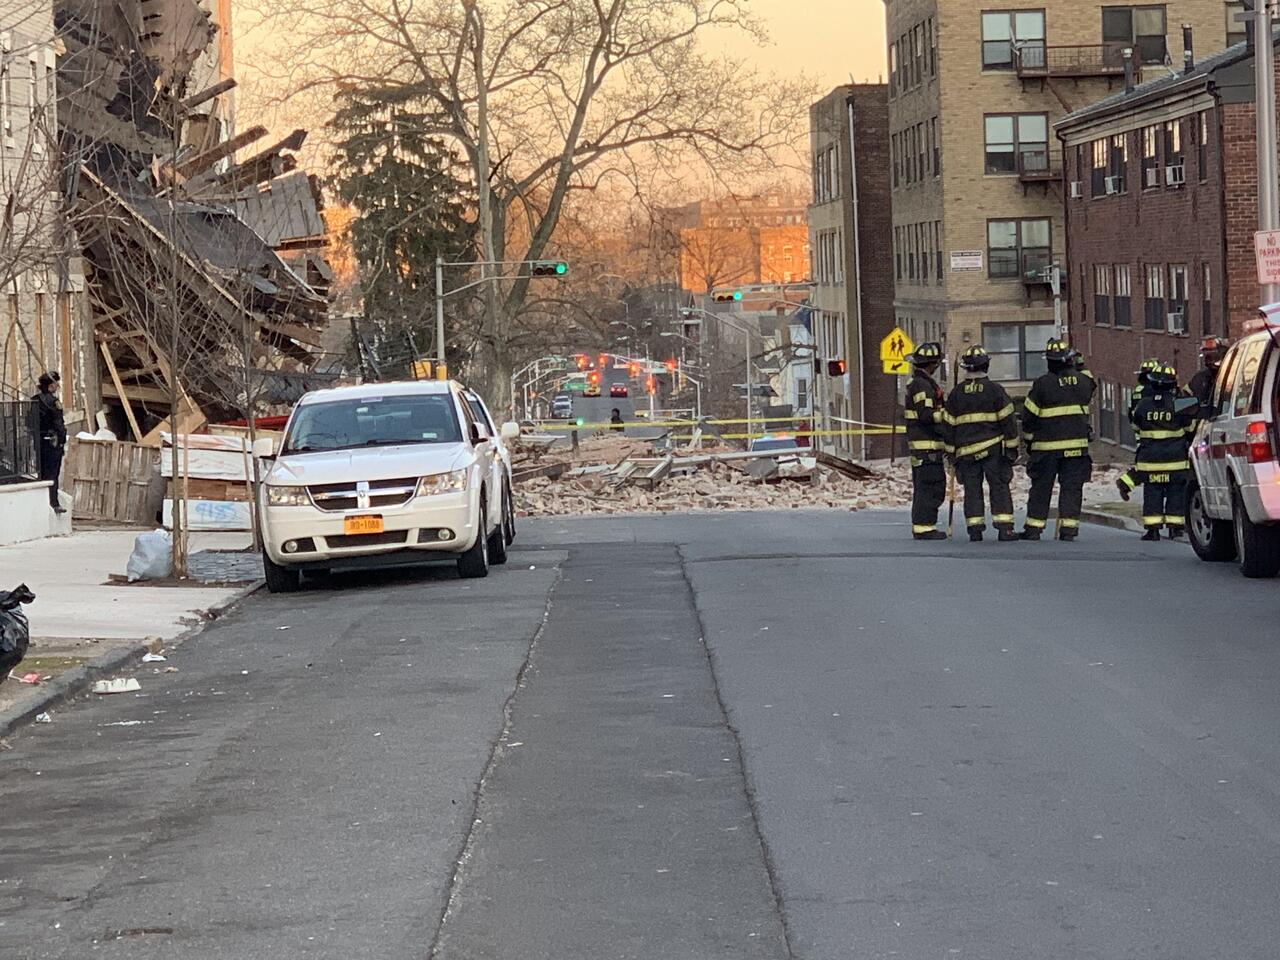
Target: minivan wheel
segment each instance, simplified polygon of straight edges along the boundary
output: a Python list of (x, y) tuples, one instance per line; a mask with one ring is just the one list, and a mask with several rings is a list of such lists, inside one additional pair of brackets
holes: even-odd
[(1216, 520), (1207, 515), (1202, 491), (1197, 482), (1193, 483), (1188, 494), (1188, 534), (1193, 549), (1199, 558), (1208, 562), (1224, 562), (1234, 559), (1237, 552), (1232, 521)]
[(288, 593), (295, 592), (299, 589), (301, 577), (299, 570), (285, 567), (275, 563), (265, 551), (262, 553), (264, 572), (264, 577), (268, 591), (272, 593)]
[(473, 545), (459, 557), (457, 564), (460, 577), (465, 578), (482, 578), (487, 576), (489, 571), (489, 538), (486, 534), (487, 517), (482, 495), (478, 519), (478, 531)]
[(1275, 527), (1254, 524), (1248, 519), (1238, 488), (1232, 488), (1233, 527), (1238, 560), (1242, 574), (1248, 578), (1270, 578), (1280, 573), (1280, 531)]
[(506, 496), (505, 491), (502, 496), (502, 515), (499, 522), (489, 536), (488, 549), (489, 560), (491, 565), (498, 565), (505, 564), (508, 558), (505, 515), (506, 511)]

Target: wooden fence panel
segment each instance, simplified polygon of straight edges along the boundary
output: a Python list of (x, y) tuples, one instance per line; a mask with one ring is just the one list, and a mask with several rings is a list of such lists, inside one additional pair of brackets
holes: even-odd
[(156, 502), (151, 490), (158, 474), (160, 449), (122, 441), (86, 441), (71, 439), (63, 469), (64, 487), (70, 484), (74, 500), (73, 515), (75, 519), (112, 521), (136, 524), (150, 524), (155, 522)]

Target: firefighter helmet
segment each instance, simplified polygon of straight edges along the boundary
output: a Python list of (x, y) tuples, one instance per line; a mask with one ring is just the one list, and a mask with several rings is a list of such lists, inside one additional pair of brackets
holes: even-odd
[(1216, 367), (1221, 364), (1229, 344), (1224, 338), (1216, 337), (1205, 337), (1201, 343), (1200, 354), (1202, 362), (1208, 366)]
[(907, 359), (916, 366), (940, 363), (942, 359), (942, 348), (940, 343), (930, 341), (921, 343)]
[(1055, 338), (1048, 341), (1045, 348), (1045, 355), (1046, 359), (1051, 361), (1066, 362), (1070, 361), (1072, 356), (1073, 351), (1065, 341)]
[(1152, 386), (1165, 388), (1177, 386), (1177, 372), (1175, 368), (1171, 366), (1162, 364), (1147, 372), (1148, 379)]
[(960, 366), (967, 371), (979, 372), (988, 370), (990, 365), (990, 354), (980, 345), (974, 345), (966, 349), (960, 358)]
[(1159, 359), (1153, 358), (1148, 358), (1141, 362), (1136, 374), (1140, 382), (1147, 382), (1152, 371), (1159, 369), (1163, 364)]

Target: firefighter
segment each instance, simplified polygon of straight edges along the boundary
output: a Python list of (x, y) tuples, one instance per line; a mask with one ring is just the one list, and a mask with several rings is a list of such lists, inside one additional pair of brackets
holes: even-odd
[(944, 540), (947, 534), (937, 528), (938, 511), (946, 496), (945, 452), (947, 429), (945, 421), (945, 395), (934, 378), (942, 360), (942, 346), (935, 342), (921, 343), (909, 359), (913, 366), (913, 375), (907, 385), (904, 407), (911, 466), (913, 490), (911, 519), (913, 537), (918, 540)]
[(1084, 484), (1091, 478), (1092, 464), (1089, 448), (1091, 430), (1089, 408), (1096, 384), (1088, 370), (1077, 368), (1076, 353), (1063, 340), (1049, 340), (1044, 351), (1049, 371), (1034, 381), (1026, 398), (1022, 423), (1028, 450), (1027, 472), (1031, 482), (1023, 540), (1038, 541), (1046, 525), (1055, 481), (1059, 487), (1058, 512), (1058, 533), (1061, 540), (1073, 540), (1078, 536)]
[[(1136, 430), (1137, 424), (1134, 417), (1136, 409), (1148, 385), (1151, 372), (1162, 367), (1162, 362), (1155, 358), (1149, 358), (1142, 361), (1136, 374), (1137, 384), (1131, 393), (1126, 415)], [(1131, 468), (1116, 479), (1116, 485), (1122, 500), (1128, 502), (1131, 493), (1141, 481), (1139, 474), (1134, 468)]]
[(59, 484), (62, 461), (67, 442), (67, 433), (63, 408), (56, 392), (60, 379), (56, 373), (42, 373), (38, 379), (38, 391), (32, 398), (33, 413), (32, 430), (39, 449), (39, 474), (41, 481), (49, 481), (49, 503), (56, 514), (66, 513), (59, 500)]
[(970, 541), (981, 542), (985, 528), (983, 485), (985, 479), (991, 503), (992, 521), (1001, 542), (1019, 540), (1014, 530), (1013, 502), (1010, 488), (1019, 445), (1019, 432), (1013, 404), (1003, 387), (987, 378), (991, 357), (981, 345), (973, 345), (961, 355), (960, 365), (967, 375), (963, 382), (957, 383), (946, 402), (945, 418), (949, 431), (948, 447), (954, 459), (957, 480), (963, 484), (966, 521)]
[(1143, 508), (1144, 540), (1159, 541), (1161, 527), (1165, 526), (1171, 539), (1181, 538), (1185, 527), (1185, 498), (1190, 465), (1188, 455), (1191, 432), (1195, 421), (1195, 408), (1179, 409), (1181, 397), (1178, 387), (1176, 370), (1170, 366), (1162, 366), (1149, 374), (1148, 385), (1134, 415), (1137, 443), (1137, 452), (1134, 468), (1144, 486)]
[(1188, 383), (1187, 392), (1196, 398), (1202, 407), (1211, 401), (1213, 388), (1222, 362), (1229, 344), (1226, 340), (1216, 337), (1207, 337), (1202, 341), (1200, 355), (1202, 366)]

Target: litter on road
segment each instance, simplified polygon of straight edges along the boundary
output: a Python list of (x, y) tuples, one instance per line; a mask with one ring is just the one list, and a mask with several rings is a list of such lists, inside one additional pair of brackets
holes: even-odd
[(117, 678), (96, 681), (93, 688), (93, 693), (104, 695), (138, 691), (142, 688), (136, 678)]

